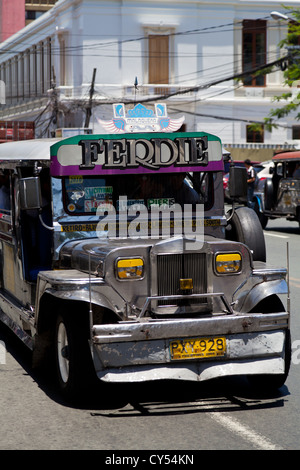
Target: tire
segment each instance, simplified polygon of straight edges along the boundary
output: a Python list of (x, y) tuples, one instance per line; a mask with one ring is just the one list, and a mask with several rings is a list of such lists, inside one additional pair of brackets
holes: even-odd
[(83, 398), (85, 394), (91, 386), (92, 382), (95, 378), (95, 374), (88, 342), (88, 337), (82, 324), (78, 319), (78, 315), (73, 315), (58, 314), (55, 333), (55, 353), (56, 371), (59, 390), (64, 397), (68, 400)]
[(267, 225), (268, 221), (268, 217), (261, 212), (260, 213), (259, 206), (257, 199), (255, 199), (254, 206), (254, 210), (256, 213), (263, 229), (265, 229)]
[(226, 238), (229, 240), (240, 242), (248, 246), (253, 253), (253, 261), (266, 261), (266, 251), (264, 235), (262, 227), (257, 215), (254, 210), (247, 207), (240, 207), (235, 209), (233, 214), (226, 229)]
[(264, 201), (265, 209), (267, 210), (271, 210), (273, 206), (273, 202), (274, 190), (273, 182), (271, 178), (266, 178), (264, 188), (264, 197), (265, 203)]

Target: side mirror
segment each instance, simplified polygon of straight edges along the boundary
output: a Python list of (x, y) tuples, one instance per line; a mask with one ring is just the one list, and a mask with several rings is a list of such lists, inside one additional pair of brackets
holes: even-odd
[(246, 168), (240, 167), (236, 167), (232, 166), (229, 170), (229, 194), (231, 199), (242, 198), (246, 198), (248, 189), (247, 184), (247, 172)]
[(20, 207), (23, 210), (40, 209), (42, 206), (42, 198), (41, 194), (40, 181), (38, 177), (30, 177), (28, 178), (23, 178), (19, 180)]
[(274, 169), (275, 168), (271, 167), (269, 169), (269, 174), (274, 174)]

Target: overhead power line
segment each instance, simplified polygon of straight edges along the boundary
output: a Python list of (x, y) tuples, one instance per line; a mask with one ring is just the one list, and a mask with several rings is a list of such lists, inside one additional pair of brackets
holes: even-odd
[[(262, 121), (247, 119), (231, 117), (216, 115), (207, 114), (203, 113), (192, 112), (185, 110), (184, 111), (185, 114), (191, 114), (194, 116), (203, 117), (213, 119), (229, 121), (244, 122), (248, 124), (258, 124), (263, 125), (266, 124)], [(278, 124), (277, 123), (278, 127), (287, 128), (292, 128), (292, 126), (290, 126), (282, 124)], [(180, 109), (174, 108), (169, 108), (173, 111), (178, 112), (184, 112)]]
[[(143, 98), (138, 101), (141, 103), (150, 102), (162, 100), (165, 100), (174, 96), (183, 95), (189, 93), (195, 92), (215, 86), (226, 81), (242, 79), (267, 69), (279, 66), (289, 58), (289, 54), (276, 60), (257, 67), (247, 71), (225, 77), (223, 77), (205, 84), (188, 87), (172, 92), (154, 96), (156, 97)], [(95, 103), (96, 105), (105, 104), (113, 104), (120, 101), (120, 99), (116, 99), (110, 100), (103, 99), (100, 103)], [(134, 99), (123, 99), (123, 102), (126, 104), (134, 102)], [(167, 86), (162, 84), (161, 87)]]
[[(111, 46), (119, 46), (124, 44), (138, 42), (149, 39), (147, 35), (137, 37), (133, 37), (126, 39), (117, 39), (110, 41), (105, 40), (100, 42), (99, 41), (92, 43), (88, 42), (78, 45), (65, 45), (65, 50), (66, 56), (76, 51), (84, 51), (101, 48), (107, 48)], [(219, 32), (227, 32), (234, 31), (235, 29), (243, 24), (243, 20), (239, 21), (224, 24), (189, 30), (169, 32), (167, 36), (172, 37), (186, 36), (199, 34), (216, 33), (216, 30), (221, 30)], [(32, 42), (26, 43), (23, 37), (22, 44), (22, 50), (15, 50), (8, 48), (19, 42), (20, 38), (18, 36), (12, 40), (8, 39), (2, 43), (3, 49), (0, 44), (0, 54), (8, 53), (9, 54), (14, 53), (18, 54), (24, 52), (32, 46), (37, 44), (32, 44)], [(53, 53), (60, 53), (60, 47), (52, 45), (52, 49)], [(35, 40), (39, 43), (48, 38), (40, 36)], [(89, 35), (76, 34), (72, 30), (72, 36), (88, 37)], [(259, 19), (257, 20), (265, 20), (270, 19), (270, 15)], [(231, 26), (234, 27), (230, 29), (223, 29)], [(104, 38), (107, 39), (107, 34)], [(272, 28), (272, 25), (268, 26)], [(252, 28), (248, 28), (249, 31)], [(24, 45), (26, 49), (23, 49)], [(253, 26), (254, 30), (255, 26)]]

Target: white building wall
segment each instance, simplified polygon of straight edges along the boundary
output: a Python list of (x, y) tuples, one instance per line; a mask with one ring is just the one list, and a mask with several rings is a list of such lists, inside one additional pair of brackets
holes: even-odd
[[(189, 87), (199, 87), (201, 89), (167, 99), (169, 115), (186, 115), (186, 131), (205, 130), (219, 135), (225, 144), (245, 144), (247, 120), (262, 121), (274, 105), (269, 98), (282, 92), (282, 71), (277, 71), (267, 76), (267, 86), (262, 88), (243, 87), (232, 80), (226, 80), (213, 86), (209, 84), (241, 72), (242, 34), (242, 20), (267, 18), (267, 62), (279, 58), (278, 42), (286, 35), (287, 25), (270, 18), (271, 10), (282, 11), (281, 1), (238, 0), (230, 2), (223, 0), (215, 1), (162, 0), (142, 1), (60, 0), (53, 8), (0, 46), (0, 65), (20, 59), (20, 54), (34, 45), (40, 46), (41, 42), (50, 37), (52, 41), (52, 66), (56, 79), (55, 83), (60, 103), (59, 114), (59, 126), (78, 126), (84, 123), (84, 106), (86, 105), (94, 68), (97, 68), (91, 125), (95, 133), (101, 131), (97, 118), (110, 119), (113, 107), (105, 102), (134, 100), (138, 102), (152, 97), (153, 86), (148, 84), (148, 34), (170, 34), (170, 71), (169, 90), (174, 91)], [(47, 91), (18, 101), (15, 96), (16, 84), (7, 83), (7, 89), (13, 85), (13, 101), (0, 108), (0, 119), (37, 120), (39, 135), (45, 134), (42, 126), (48, 126), (46, 132), (50, 133), (55, 127), (55, 123), (49, 124), (46, 118), (50, 119), (53, 113), (54, 99)], [(265, 133), (265, 144), (279, 145), (291, 138), (291, 129), (281, 127), (274, 133)], [(38, 116), (48, 104), (43, 125)], [(290, 117), (281, 124), (291, 125), (296, 122)], [(295, 6), (300, 2), (290, 1), (284, 5)], [(12, 72), (7, 70), (6, 79), (11, 81)], [(65, 61), (62, 57), (62, 44), (65, 44)], [(136, 76), (138, 81), (138, 89), (133, 88)], [(32, 81), (28, 75), (25, 69), (25, 79)], [(39, 54), (36, 66), (41, 67)], [(37, 84), (41, 91), (41, 82)]]

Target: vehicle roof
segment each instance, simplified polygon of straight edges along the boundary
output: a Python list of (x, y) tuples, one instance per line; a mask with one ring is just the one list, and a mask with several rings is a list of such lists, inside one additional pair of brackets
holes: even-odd
[(7, 160), (11, 161), (24, 160), (50, 160), (50, 147), (54, 144), (61, 140), (60, 138), (50, 138), (46, 139), (37, 139), (17, 141), (8, 142), (0, 144), (0, 162)]
[(300, 151), (293, 151), (289, 152), (285, 152), (277, 154), (272, 158), (272, 161), (276, 162), (277, 161), (291, 161), (300, 160)]

